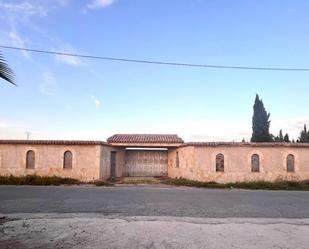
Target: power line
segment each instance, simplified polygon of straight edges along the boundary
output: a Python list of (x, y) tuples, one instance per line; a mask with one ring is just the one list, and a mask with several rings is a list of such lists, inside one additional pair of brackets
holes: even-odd
[(0, 48), (8, 49), (17, 50), (40, 53), (57, 55), (64, 56), (69, 56), (82, 58), (93, 59), (104, 60), (115, 61), (126, 62), (137, 63), (152, 64), (163, 65), (174, 66), (191, 67), (208, 68), (225, 69), (248, 70), (253, 70), (274, 71), (309, 71), (309, 68), (291, 68), (269, 67), (260, 67), (240, 66), (220, 65), (202, 64), (184, 63), (164, 61), (156, 61), (144, 60), (124, 58), (108, 57), (90, 55), (80, 54), (67, 53), (63, 52), (53, 51), (34, 49), (17, 47), (0, 45)]

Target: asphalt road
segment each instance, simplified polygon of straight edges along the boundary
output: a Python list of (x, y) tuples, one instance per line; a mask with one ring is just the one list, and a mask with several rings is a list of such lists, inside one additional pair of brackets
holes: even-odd
[(0, 213), (4, 214), (25, 213), (98, 213), (106, 215), (133, 216), (162, 216), (185, 217), (224, 218), (234, 217), (245, 218), (309, 218), (309, 192), (293, 191), (272, 191), (234, 190), (216, 190), (179, 187), (144, 186), (128, 187), (105, 187), (83, 186), (53, 186), (49, 187), (43, 186), (0, 186)]

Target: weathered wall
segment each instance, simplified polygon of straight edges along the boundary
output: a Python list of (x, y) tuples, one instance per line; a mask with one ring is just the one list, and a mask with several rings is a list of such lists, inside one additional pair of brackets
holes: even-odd
[[(254, 181), (259, 180), (274, 181), (279, 179), (286, 180), (302, 180), (309, 179), (309, 146), (298, 146), (292, 145), (282, 146), (276, 145), (272, 146), (254, 145), (246, 146), (239, 145), (201, 146), (188, 145), (177, 148), (168, 148), (168, 177), (181, 177), (194, 180), (223, 182), (248, 181)], [(116, 176), (121, 177), (125, 172), (125, 148), (119, 147), (113, 147), (102, 143), (94, 144), (66, 144), (2, 143), (0, 146), (0, 175), (14, 175), (19, 176), (31, 174), (35, 174), (45, 176), (57, 176), (74, 178), (84, 181), (90, 181), (100, 179), (108, 179), (110, 176), (110, 157), (111, 151), (116, 151)], [(73, 155), (73, 164), (72, 169), (63, 169), (63, 158), (64, 152), (70, 150)], [(35, 169), (26, 169), (26, 152), (32, 149), (35, 153)], [(251, 172), (251, 156), (257, 153), (260, 157), (260, 172)], [(224, 172), (216, 172), (216, 154), (223, 153), (225, 163)], [(287, 164), (286, 159), (289, 154), (295, 155), (295, 172), (287, 172)], [(177, 168), (176, 152), (178, 152), (179, 158), (179, 167)]]
[(100, 174), (100, 179), (105, 180), (109, 178), (110, 178), (111, 168), (111, 152), (114, 151), (116, 152), (116, 177), (122, 177), (124, 171), (125, 163), (125, 149), (116, 147), (106, 146), (102, 145), (101, 147)]
[[(53, 176), (53, 175), (78, 179), (84, 181), (89, 181), (100, 178), (100, 167), (101, 145), (64, 145), (42, 144), (0, 144), (0, 175), (10, 175), (21, 176), (31, 174), (35, 174), (43, 176)], [(64, 152), (70, 150), (73, 155), (73, 162), (72, 169), (63, 169), (63, 158)], [(35, 153), (35, 169), (26, 169), (26, 152), (32, 149)]]
[[(266, 147), (222, 146), (185, 146), (174, 149), (169, 149), (168, 158), (168, 175), (171, 177), (182, 177), (188, 179), (203, 181), (213, 181), (223, 183), (241, 181), (256, 181), (258, 180), (273, 181), (280, 179), (285, 180), (302, 180), (309, 179), (309, 147)], [(260, 157), (260, 172), (251, 172), (251, 156), (257, 153)], [(216, 155), (220, 153), (224, 154), (225, 163), (224, 172), (216, 172)], [(295, 157), (295, 172), (287, 172), (286, 156), (292, 153)], [(179, 168), (176, 167), (176, 154), (177, 150), (179, 157)]]

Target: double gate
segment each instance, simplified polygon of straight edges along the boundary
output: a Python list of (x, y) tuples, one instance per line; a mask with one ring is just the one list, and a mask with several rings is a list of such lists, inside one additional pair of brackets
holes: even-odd
[(167, 176), (168, 153), (164, 150), (126, 150), (125, 171), (125, 176)]

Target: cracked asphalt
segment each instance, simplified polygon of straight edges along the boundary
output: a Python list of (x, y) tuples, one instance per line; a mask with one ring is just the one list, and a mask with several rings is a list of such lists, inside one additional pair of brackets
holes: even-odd
[(0, 226), (0, 248), (5, 249), (13, 248), (32, 249), (46, 248), (44, 249), (73, 248), (77, 249), (122, 248), (134, 249), (139, 248), (190, 248), (225, 249), (229, 248), (246, 249), (271, 248), (287, 248), (308, 249), (309, 239), (309, 219), (254, 219), (250, 218), (226, 219), (171, 217), (108, 217), (84, 214), (76, 215), (72, 214), (65, 217), (50, 214), (45, 217), (30, 217), (26, 215), (21, 219), (6, 222)]

